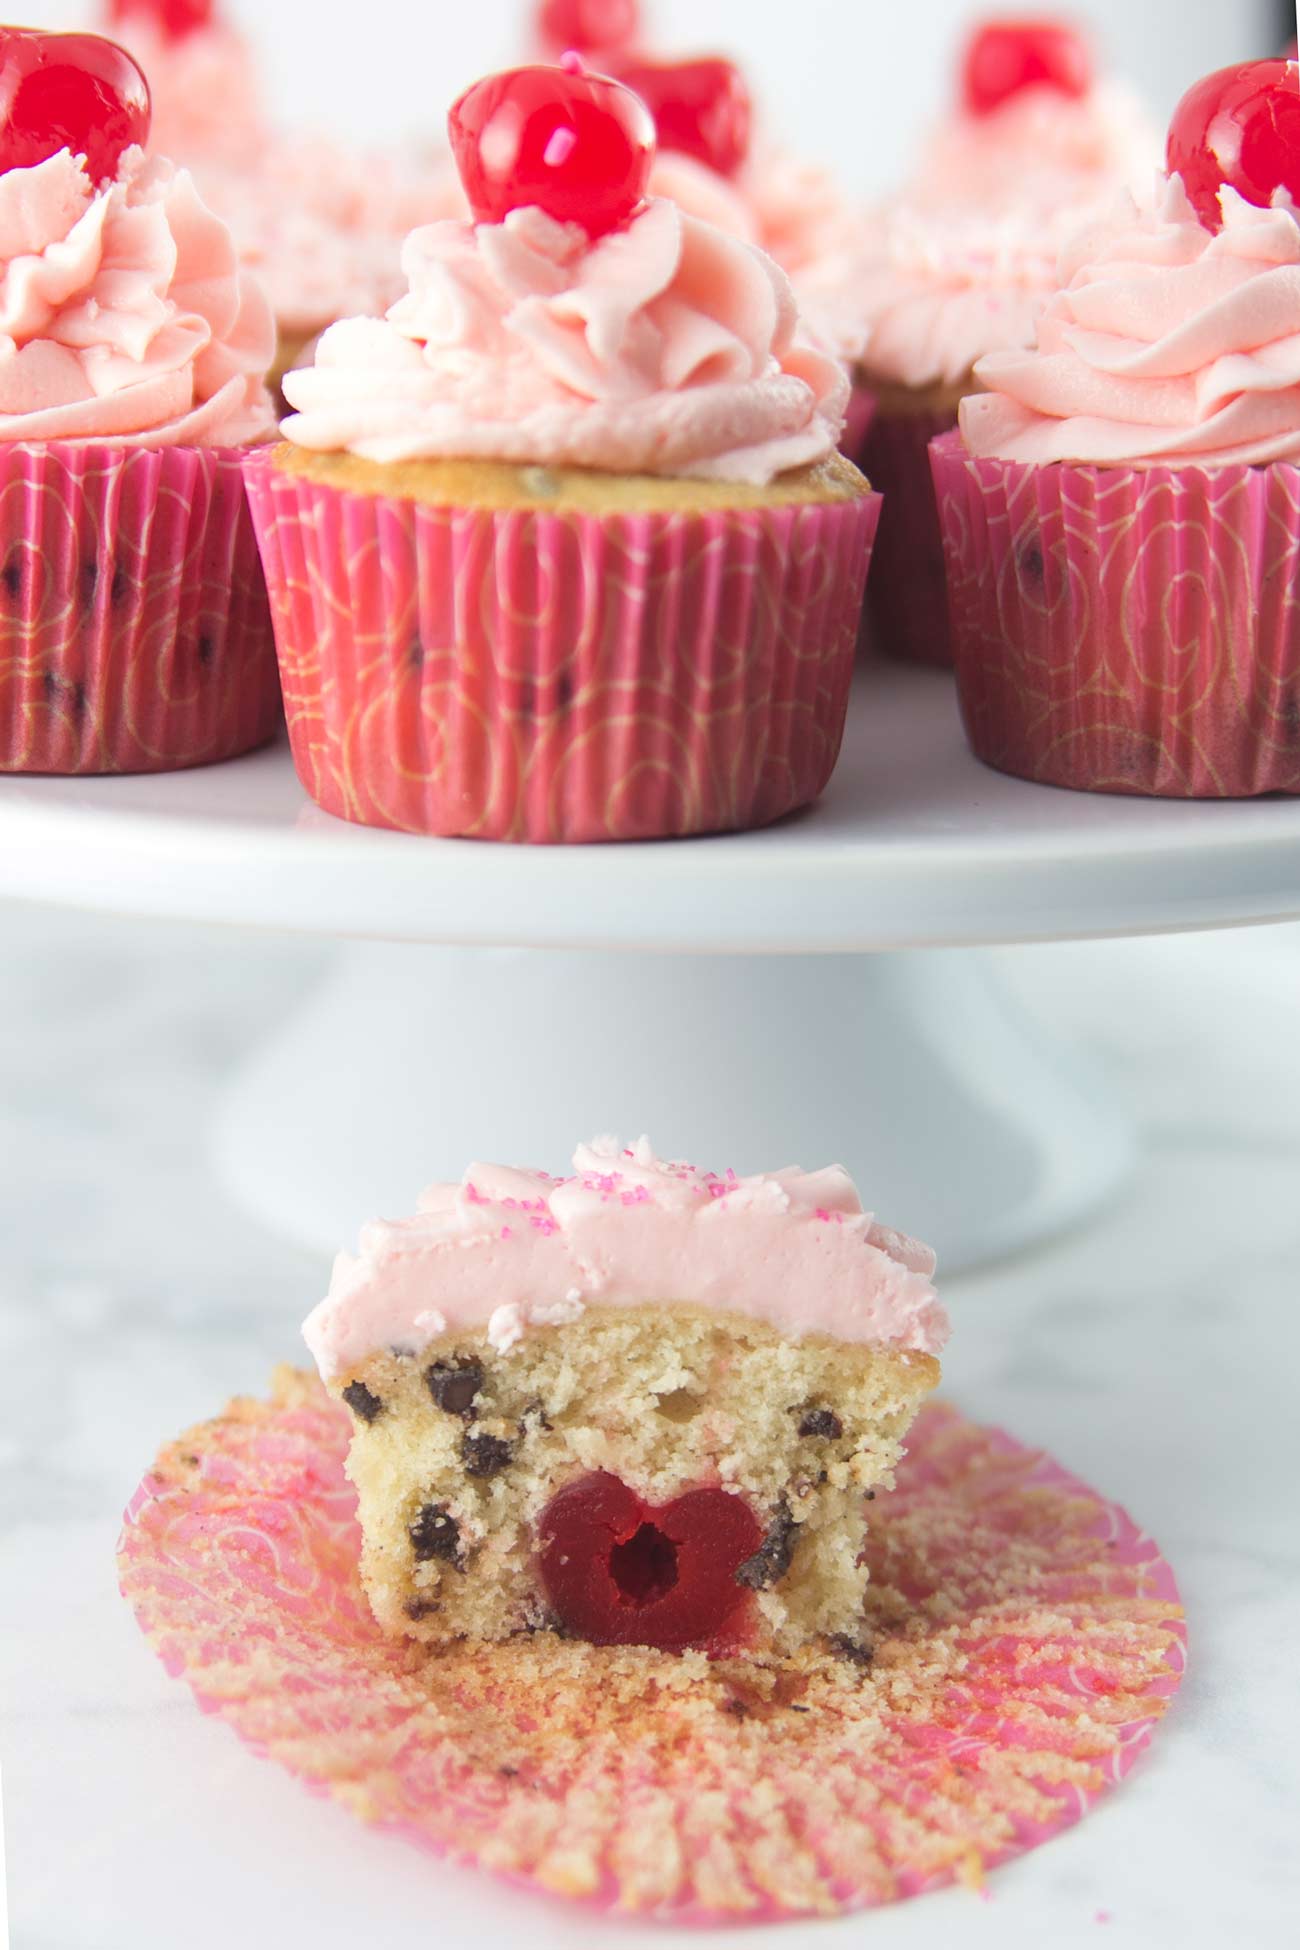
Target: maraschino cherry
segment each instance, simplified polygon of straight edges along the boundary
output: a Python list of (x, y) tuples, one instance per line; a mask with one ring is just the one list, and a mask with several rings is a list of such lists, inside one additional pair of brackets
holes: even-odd
[(630, 46), (638, 36), (640, 25), (638, 0), (540, 0), (535, 13), (537, 33), (543, 47), (556, 56), (568, 51), (600, 58)]
[(728, 177), (737, 171), (749, 152), (752, 115), (751, 95), (737, 66), (723, 57), (709, 57), (673, 63), (642, 62), (617, 64), (618, 77), (644, 100), (654, 116), (659, 147), (688, 155)]
[(736, 1574), (761, 1548), (764, 1533), (747, 1504), (737, 1495), (718, 1488), (694, 1489), (662, 1509), (649, 1506), (616, 1476), (603, 1471), (580, 1479), (559, 1491), (544, 1511), (539, 1527), (541, 1574), (550, 1602), (567, 1630), (595, 1644), (645, 1644), (666, 1650), (718, 1646), (734, 1635), (749, 1594)]
[(990, 115), (1010, 99), (1032, 87), (1047, 87), (1069, 98), (1081, 99), (1092, 85), (1094, 74), (1092, 55), (1087, 41), (1076, 28), (1061, 20), (1008, 18), (987, 21), (975, 30), (967, 44), (961, 66), (962, 95), (967, 110), (974, 116)]
[(1227, 185), (1254, 206), (1267, 207), (1279, 188), (1300, 205), (1300, 69), (1285, 60), (1269, 59), (1223, 69), (1195, 84), (1177, 107), (1168, 133), (1167, 160), (1168, 173), (1180, 176), (1192, 204), (1205, 227), (1217, 232), (1223, 223), (1219, 192)]
[(610, 78), (585, 73), (576, 59), (557, 68), (530, 65), (478, 81), (453, 105), (448, 118), (450, 144), (471, 209), (477, 221), (499, 223), (514, 209), (535, 205), (557, 221), (578, 223), (595, 239), (623, 225), (635, 214), (644, 199), (655, 148), (655, 128), (648, 108), (631, 90)]
[(177, 42), (212, 24), (216, 9), (215, 0), (110, 0), (109, 19), (114, 26), (127, 25), (133, 21), (146, 20), (157, 29), (165, 41)]
[(122, 153), (132, 145), (146, 145), (152, 116), (149, 89), (141, 69), (123, 49), (103, 37), (79, 34), (52, 34), (0, 26), (0, 171), (33, 167), (65, 148), (85, 160), (86, 171), (96, 184), (115, 176)]

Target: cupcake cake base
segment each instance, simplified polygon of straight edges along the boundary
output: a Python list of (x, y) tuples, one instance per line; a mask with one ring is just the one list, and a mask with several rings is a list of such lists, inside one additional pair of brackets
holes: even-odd
[(118, 1560), (123, 1589), (160, 1658), (252, 1747), (365, 1819), (422, 1846), (550, 1893), (671, 1922), (761, 1921), (878, 1906), (982, 1873), (1067, 1828), (1133, 1767), (1180, 1682), (1185, 1638), (1174, 1578), (1155, 1546), (1125, 1516), (1045, 1458), (940, 1406), (921, 1413), (895, 1492), (872, 1506), (864, 1661), (801, 1654), (784, 1659), (718, 1660), (538, 1637), (431, 1652), (381, 1633), (361, 1589), (355, 1501), (343, 1471), (350, 1422), (314, 1378), (282, 1371), (270, 1402), (243, 1400), (165, 1449), (130, 1506)]

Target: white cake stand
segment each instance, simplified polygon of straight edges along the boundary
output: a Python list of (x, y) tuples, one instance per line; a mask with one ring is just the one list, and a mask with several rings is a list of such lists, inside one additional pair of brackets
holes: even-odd
[(303, 931), (348, 939), (328, 980), (231, 1085), (215, 1139), (224, 1181), (272, 1227), (319, 1248), (348, 1240), (364, 1217), (408, 1208), (421, 1185), (484, 1155), (560, 1168), (577, 1137), (648, 1131), (663, 1151), (741, 1170), (840, 1159), (882, 1215), (935, 1241), (950, 1268), (1007, 1252), (1082, 1217), (1113, 1190), (1132, 1164), (1133, 1133), (1073, 1056), (1015, 1013), (981, 956), (935, 950), (1262, 922), (1300, 916), (1300, 802), (1179, 804), (1063, 793), (1013, 782), (980, 767), (965, 751), (949, 678), (930, 672), (878, 667), (859, 678), (842, 765), (821, 807), (764, 834), (663, 845), (541, 850), (428, 840), (349, 827), (317, 811), (303, 795), (283, 747), (231, 765), (155, 779), (0, 779), (0, 893), (114, 912)]

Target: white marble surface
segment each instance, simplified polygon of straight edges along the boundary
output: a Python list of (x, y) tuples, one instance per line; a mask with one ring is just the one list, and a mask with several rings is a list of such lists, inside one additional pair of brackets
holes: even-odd
[[(661, 1945), (668, 1933), (592, 1920), (438, 1866), (310, 1798), (198, 1712), (152, 1658), (116, 1590), (112, 1552), (121, 1508), (160, 1441), (297, 1355), (297, 1322), (322, 1285), (322, 1264), (268, 1238), (223, 1201), (208, 1177), (204, 1135), (222, 1080), (260, 1029), (287, 1013), (326, 961), (325, 949), (233, 933), (82, 919), (0, 908), (0, 1699), (12, 1926), (16, 1950), (266, 1950), (495, 1946)], [(968, 1411), (1045, 1445), (1154, 1531), (1180, 1574), (1191, 1620), (1191, 1674), (1150, 1756), (1126, 1788), (1071, 1834), (994, 1877), (985, 1901), (957, 1891), (872, 1916), (782, 1931), (787, 1950), (983, 1946), (1282, 1944), (1300, 1913), (1300, 1685), (1300, 1524), (1295, 1511), (1300, 1458), (1300, 939), (1273, 931), (1198, 941), (1020, 951), (1004, 960), (1035, 1005), (1083, 1034), (1143, 1119), (1148, 1157), (1131, 1193), (1080, 1236), (948, 1288), (957, 1327), (945, 1385)]]

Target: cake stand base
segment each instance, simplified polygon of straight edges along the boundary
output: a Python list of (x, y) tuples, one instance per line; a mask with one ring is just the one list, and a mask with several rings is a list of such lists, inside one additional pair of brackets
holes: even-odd
[(405, 1214), (426, 1182), (460, 1178), (469, 1161), (485, 1158), (565, 1170), (576, 1142), (599, 1133), (648, 1134), (661, 1153), (739, 1172), (840, 1161), (852, 1171), (869, 1208), (936, 1245), (949, 1272), (1029, 1245), (1083, 1218), (1116, 1189), (1134, 1162), (1134, 1133), (1073, 1055), (1012, 1006), (986, 957), (973, 952), (777, 957), (669, 956), (356, 944), (347, 948), (321, 988), (230, 1086), (216, 1132), (218, 1170), (227, 1189), (275, 1232), (319, 1250), (351, 1244), (365, 1219)]

